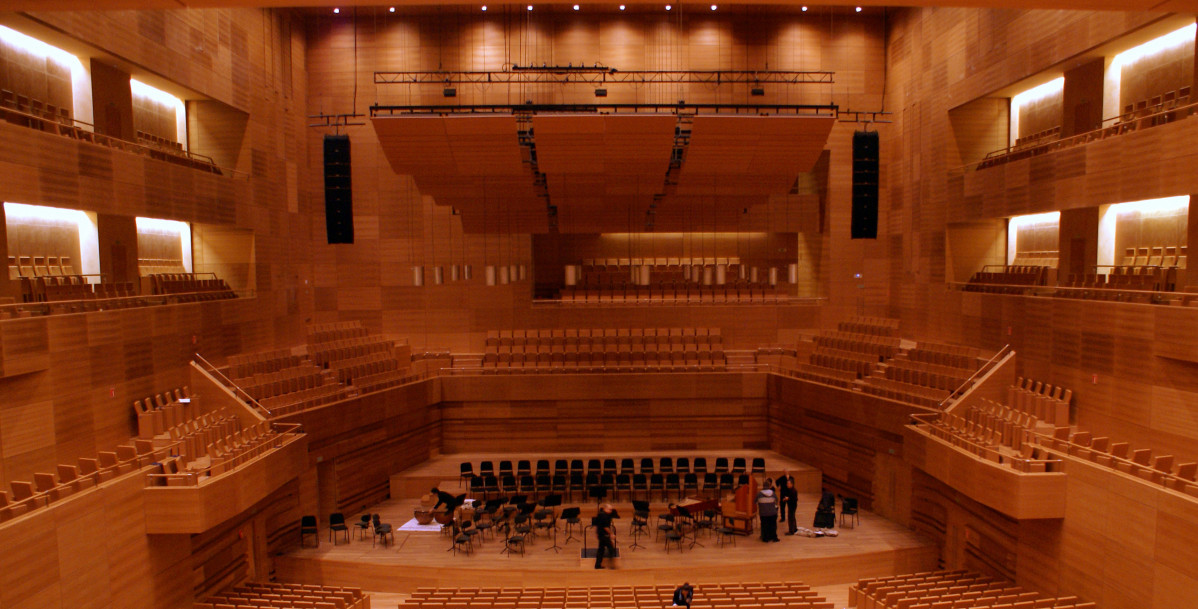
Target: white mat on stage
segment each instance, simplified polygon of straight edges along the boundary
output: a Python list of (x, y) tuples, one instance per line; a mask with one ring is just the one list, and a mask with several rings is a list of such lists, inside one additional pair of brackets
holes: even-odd
[(434, 522), (427, 525), (421, 525), (413, 518), (397, 529), (401, 531), (441, 532), (441, 525)]

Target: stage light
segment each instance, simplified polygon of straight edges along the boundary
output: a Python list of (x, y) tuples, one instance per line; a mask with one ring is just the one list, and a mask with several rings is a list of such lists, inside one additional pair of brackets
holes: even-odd
[(527, 5), (527, 9), (528, 11), (532, 11), (533, 9), (533, 5)]
[(340, 13), (340, 9), (338, 8), (334, 8), (333, 11), (334, 14), (338, 14)]
[(855, 9), (856, 12), (862, 12), (862, 8), (861, 6), (857, 6)]
[(482, 4), (481, 9), (483, 12), (487, 11), (487, 6)]
[(395, 7), (390, 7), (389, 10), (390, 13), (394, 13), (395, 11)]
[(712, 4), (710, 8), (711, 8), (712, 11), (716, 11), (718, 7), (714, 4)]
[(574, 4), (573, 6), (573, 10), (576, 11), (577, 11), (581, 8), (580, 7), (578, 4)]
[(625, 5), (621, 4), (620, 6), (619, 4), (619, 10), (624, 11), (625, 9)]
[(668, 4), (664, 6), (666, 11), (670, 11), (672, 7), (672, 6)]
[(802, 6), (801, 9), (803, 12), (807, 12), (808, 11), (808, 7), (806, 6)]

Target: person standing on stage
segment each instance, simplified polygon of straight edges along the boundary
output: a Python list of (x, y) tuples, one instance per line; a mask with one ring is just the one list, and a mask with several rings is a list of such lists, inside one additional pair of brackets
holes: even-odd
[(777, 526), (778, 506), (772, 479), (768, 478), (764, 481), (763, 489), (757, 495), (758, 512), (761, 522), (761, 541), (766, 542), (776, 542), (780, 541), (777, 535)]
[(784, 471), (783, 475), (777, 480), (777, 493), (779, 497), (780, 505), (779, 517), (785, 514), (788, 526), (788, 530), (787, 535), (795, 535), (797, 531), (796, 513), (798, 494), (795, 484), (794, 477), (790, 475), (789, 471)]
[(615, 532), (612, 515), (613, 508), (611, 504), (605, 502), (601, 507), (599, 513), (594, 522), (598, 543), (596, 556), (595, 569), (602, 569), (605, 555), (610, 555), (614, 560), (615, 556)]

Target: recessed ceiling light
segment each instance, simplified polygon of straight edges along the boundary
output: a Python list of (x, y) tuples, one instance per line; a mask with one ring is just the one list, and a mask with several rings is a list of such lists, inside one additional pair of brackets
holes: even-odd
[(527, 5), (527, 9), (528, 11), (532, 11), (533, 9), (533, 5)]
[(621, 4), (620, 6), (619, 4), (619, 10), (623, 11), (624, 9), (625, 11), (625, 5)]
[(858, 13), (862, 11), (862, 7), (861, 6), (857, 6), (855, 10), (856, 10)]
[(666, 12), (667, 11), (670, 11), (672, 7), (672, 6), (667, 4), (665, 7)]
[(486, 5), (482, 5), (481, 8), (482, 11), (487, 11), (487, 7)]
[(803, 5), (801, 10), (804, 12), (808, 11), (808, 7)]
[(573, 6), (573, 10), (577, 11), (581, 8), (580, 7), (578, 4), (574, 4)]
[(339, 14), (340, 10), (339, 8), (334, 8), (333, 11), (334, 14)]
[(714, 4), (712, 4), (710, 8), (711, 8), (712, 11), (716, 11), (718, 7)]
[(395, 7), (390, 7), (389, 10), (390, 13), (394, 13), (395, 11)]

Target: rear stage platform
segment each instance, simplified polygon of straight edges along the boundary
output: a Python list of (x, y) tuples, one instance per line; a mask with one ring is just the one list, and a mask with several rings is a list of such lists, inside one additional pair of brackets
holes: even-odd
[[(460, 492), (457, 479), (461, 461), (535, 458), (531, 455), (480, 455), (444, 455), (392, 477), (392, 498), (369, 509), (396, 529), (394, 542), (385, 547), (374, 543), (369, 532), (361, 540), (352, 524), (360, 514), (345, 514), (351, 525), (351, 542), (331, 543), (322, 522), (319, 547), (299, 548), (276, 558), (276, 578), (286, 581), (357, 587), (378, 592), (409, 593), (419, 587), (539, 587), (674, 584), (679, 582), (800, 580), (814, 586), (843, 584), (867, 577), (936, 569), (939, 552), (933, 543), (897, 524), (862, 509), (858, 526), (839, 529), (839, 537), (812, 538), (782, 535), (779, 543), (762, 543), (756, 534), (736, 537), (734, 545), (718, 547), (715, 536), (700, 532), (697, 546), (667, 552), (662, 541), (655, 540), (657, 515), (666, 512), (666, 503), (654, 492), (648, 535), (636, 540), (644, 548), (630, 548), (631, 501), (624, 497), (613, 503), (622, 518), (616, 521), (620, 556), (616, 570), (593, 570), (593, 559), (581, 559), (583, 539), (566, 539), (564, 522), (559, 522), (555, 552), (553, 533), (530, 540), (524, 555), (503, 553), (503, 539), (488, 536), (469, 554), (450, 552), (450, 538), (438, 532), (397, 530), (411, 519), (420, 495), (436, 483), (449, 492)], [(768, 451), (737, 451), (735, 456), (766, 456), (767, 476), (788, 469), (799, 480), (798, 525), (810, 527), (819, 497), (819, 471)], [(582, 506), (584, 523), (597, 512), (595, 503), (576, 496), (563, 507)], [(595, 549), (594, 534), (588, 531), (586, 546)], [(618, 455), (579, 455), (562, 457), (599, 458)]]

